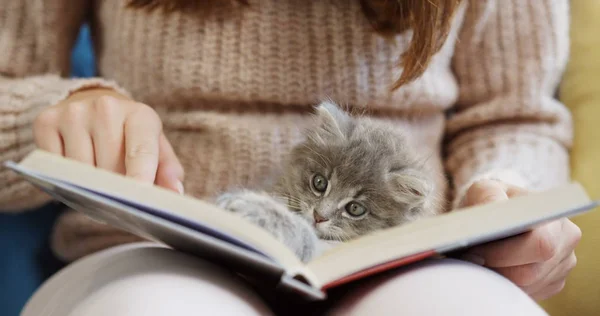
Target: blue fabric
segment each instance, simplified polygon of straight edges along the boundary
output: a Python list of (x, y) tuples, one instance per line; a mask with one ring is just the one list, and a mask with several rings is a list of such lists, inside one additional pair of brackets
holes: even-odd
[(43, 281), (64, 265), (52, 255), (48, 242), (48, 238), (53, 224), (59, 213), (57, 205), (49, 205), (37, 210), (16, 214), (0, 214), (0, 250), (2, 255), (0, 261), (0, 315), (17, 315), (33, 292), (40, 286)]
[(86, 24), (81, 29), (73, 49), (71, 59), (71, 75), (74, 77), (91, 77), (96, 75), (95, 58), (90, 38), (90, 27)]
[[(6, 214), (0, 213), (0, 315), (5, 316), (18, 315), (26, 302), (36, 289), (50, 276), (64, 265), (51, 254), (48, 239), (54, 223), (59, 213), (59, 208), (53, 204), (36, 210), (17, 214)], [(90, 31), (87, 25), (82, 28), (72, 53), (72, 77), (89, 77), (95, 75), (94, 56), (90, 38)]]

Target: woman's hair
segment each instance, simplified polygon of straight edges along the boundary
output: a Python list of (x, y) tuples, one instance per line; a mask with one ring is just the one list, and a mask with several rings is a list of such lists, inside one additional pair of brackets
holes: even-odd
[[(400, 78), (393, 84), (393, 90), (414, 80), (423, 74), (435, 53), (437, 53), (447, 39), (453, 16), (461, 0), (355, 0), (360, 2), (363, 12), (375, 30), (384, 36), (392, 36), (410, 29), (413, 33), (410, 45), (401, 56), (401, 64), (404, 68)], [(152, 9), (161, 8), (167, 11), (194, 11), (218, 3), (235, 1), (243, 5), (248, 5), (248, 0), (129, 0), (129, 5), (133, 7)]]

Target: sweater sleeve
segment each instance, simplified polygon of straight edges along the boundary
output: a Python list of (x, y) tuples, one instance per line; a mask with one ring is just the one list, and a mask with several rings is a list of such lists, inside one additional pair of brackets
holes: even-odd
[[(81, 79), (68, 79), (64, 77), (68, 74), (70, 52), (75, 39), (87, 13), (87, 1), (55, 0), (6, 0), (0, 7), (0, 163), (10, 160), (18, 161), (35, 148), (32, 127), (35, 117), (43, 108), (57, 103), (79, 89), (96, 86), (119, 89), (114, 83), (99, 78)], [(49, 201), (49, 197), (18, 177), (11, 171), (0, 165), (0, 211), (16, 211), (35, 207)]]
[(571, 116), (567, 108), (553, 97), (568, 58), (569, 9), (567, 0), (512, 0), (504, 1), (482, 0), (468, 2), (462, 26), (458, 36), (452, 63), (459, 86), (459, 99), (447, 122), (446, 167), (453, 181), (454, 193), (453, 208), (457, 207), (469, 186), (479, 179), (497, 179), (532, 190), (544, 190), (569, 180), (569, 150), (573, 137)]

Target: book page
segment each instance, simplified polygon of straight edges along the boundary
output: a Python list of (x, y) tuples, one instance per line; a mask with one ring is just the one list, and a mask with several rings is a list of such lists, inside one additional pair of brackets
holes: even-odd
[(355, 240), (334, 248), (308, 264), (308, 268), (315, 274), (323, 286), (364, 270), (404, 258), (424, 253), (444, 253), (448, 251), (525, 232), (532, 226), (548, 220), (574, 215), (593, 208), (597, 203), (592, 202), (579, 184), (571, 184), (548, 191), (511, 199), (510, 200), (472, 207), (424, 219), (405, 225), (381, 231)]
[(149, 213), (156, 212), (163, 212), (162, 217), (174, 222), (181, 221), (200, 225), (204, 233), (218, 237), (234, 244), (231, 240), (236, 240), (241, 243), (248, 244), (269, 256), (287, 270), (296, 270), (303, 265), (293, 252), (261, 228), (241, 218), (234, 214), (221, 209), (210, 203), (179, 194), (150, 184), (143, 183), (127, 177), (39, 150), (35, 150), (17, 165), (21, 167), (47, 177), (68, 183), (90, 191), (102, 194), (132, 207), (143, 210)]

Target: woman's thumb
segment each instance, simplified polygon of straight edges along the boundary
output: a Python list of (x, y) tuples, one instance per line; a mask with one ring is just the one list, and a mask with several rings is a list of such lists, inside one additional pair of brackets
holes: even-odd
[(474, 183), (467, 191), (464, 198), (464, 206), (470, 206), (488, 203), (503, 200), (507, 200), (508, 198), (506, 191), (506, 186), (501, 182), (493, 180), (481, 180)]
[(184, 187), (183, 183), (184, 179), (184, 170), (175, 153), (171, 145), (163, 133), (161, 134), (159, 142), (159, 160), (156, 178), (156, 185), (172, 190), (181, 194), (184, 194)]

